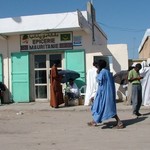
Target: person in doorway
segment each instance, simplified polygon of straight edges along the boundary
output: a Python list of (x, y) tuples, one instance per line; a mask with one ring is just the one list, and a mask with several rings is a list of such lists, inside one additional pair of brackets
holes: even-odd
[(97, 124), (102, 122), (106, 120), (111, 118), (115, 118), (117, 123), (115, 127), (114, 125), (114, 128), (120, 129), (124, 128), (124, 124), (122, 122), (119, 118), (117, 114), (116, 107), (116, 98), (115, 85), (113, 77), (109, 70), (107, 69), (106, 68), (107, 65), (105, 60), (99, 60), (98, 63), (98, 77), (97, 75), (98, 87), (97, 92), (92, 105), (91, 109), (93, 121), (88, 123), (89, 126), (97, 126)]
[(64, 103), (63, 98), (62, 87), (61, 82), (62, 76), (58, 74), (57, 66), (59, 65), (60, 61), (56, 60), (58, 61), (55, 61), (51, 69), (50, 80), (50, 84), (51, 82), (50, 87), (50, 106), (56, 108), (58, 108), (60, 104), (63, 104)]
[(137, 63), (133, 69), (129, 71), (128, 78), (129, 82), (133, 83), (132, 84), (132, 94), (131, 98), (133, 111), (133, 115), (137, 117), (142, 115), (139, 112), (142, 102), (142, 87), (140, 81), (140, 80), (144, 78), (140, 76), (139, 71), (142, 67), (141, 64), (138, 63), (138, 65)]
[(73, 100), (74, 99), (79, 98), (79, 90), (76, 84), (73, 79), (70, 78), (69, 80), (69, 84), (67, 84), (66, 90), (67, 88), (66, 95), (68, 96), (69, 100)]
[(95, 60), (93, 63), (93, 67), (92, 68), (88, 70), (87, 75), (86, 81), (87, 81), (86, 87), (86, 91), (84, 104), (85, 106), (89, 106), (91, 102), (91, 101), (94, 97), (96, 93), (97, 89), (97, 83), (96, 79), (97, 73), (97, 63)]

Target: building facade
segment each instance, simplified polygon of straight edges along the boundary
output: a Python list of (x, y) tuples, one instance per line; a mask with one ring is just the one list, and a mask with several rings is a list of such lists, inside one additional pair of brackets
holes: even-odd
[[(63, 70), (67, 69), (76, 71), (80, 74), (80, 78), (77, 79), (76, 82), (79, 88), (86, 83), (86, 74), (87, 70), (91, 68), (94, 60), (105, 59), (108, 63), (108, 68), (114, 73), (118, 71), (114, 67), (116, 63), (119, 63), (113, 55), (114, 50), (114, 46), (110, 46), (110, 50), (107, 46), (107, 36), (96, 22), (95, 11), (91, 3), (87, 3), (87, 11), (79, 11), (63, 13), (38, 15), (17, 17), (13, 18), (4, 18), (0, 19), (0, 80), (6, 85), (7, 89), (4, 96), (5, 103), (14, 102), (48, 101), (50, 100), (50, 71), (53, 64), (54, 60), (60, 60), (61, 63), (58, 68), (59, 70), (63, 69)], [(122, 65), (126, 62), (120, 61), (120, 70), (122, 69)], [(117, 46), (119, 51), (122, 47)], [(126, 56), (123, 58), (127, 58), (127, 54)], [(126, 54), (127, 48), (125, 52)]]
[(110, 54), (107, 48), (107, 38), (105, 34), (102, 30), (97, 24), (95, 20), (91, 17), (92, 5), (89, 4), (88, 9), (90, 10), (81, 12), (80, 11), (63, 13), (53, 14), (38, 15), (32, 16), (27, 16), (12, 18), (8, 18), (0, 19), (0, 54), (0, 78), (2, 82), (6, 85), (7, 89), (5, 93), (5, 102), (25, 102), (46, 100), (50, 101), (50, 71), (54, 60), (59, 59), (61, 63), (58, 69), (68, 69), (76, 71), (80, 73), (80, 78), (76, 81), (79, 87), (86, 83), (86, 72), (92, 65), (93, 60), (97, 59), (101, 56), (105, 55), (110, 56)]

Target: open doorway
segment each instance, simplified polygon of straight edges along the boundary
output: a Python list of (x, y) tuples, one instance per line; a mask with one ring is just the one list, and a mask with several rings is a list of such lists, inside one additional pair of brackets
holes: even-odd
[(33, 57), (33, 76), (31, 78), (33, 86), (33, 93), (32, 93), (35, 100), (36, 101), (40, 101), (45, 100), (49, 101), (50, 99), (50, 71), (53, 64), (55, 60), (60, 60), (61, 63), (60, 64), (58, 67), (58, 70), (61, 70), (63, 65), (62, 64), (62, 54), (60, 53), (55, 54), (51, 53), (41, 53), (39, 54), (34, 54)]

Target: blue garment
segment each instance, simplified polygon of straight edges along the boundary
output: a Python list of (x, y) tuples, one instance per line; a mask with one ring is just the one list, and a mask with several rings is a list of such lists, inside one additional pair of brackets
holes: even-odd
[(97, 123), (101, 123), (103, 121), (113, 117), (117, 114), (116, 111), (116, 97), (115, 86), (114, 81), (112, 75), (107, 69), (103, 68), (100, 72), (97, 77), (98, 85), (98, 89), (94, 100), (92, 105), (91, 109), (93, 120)]

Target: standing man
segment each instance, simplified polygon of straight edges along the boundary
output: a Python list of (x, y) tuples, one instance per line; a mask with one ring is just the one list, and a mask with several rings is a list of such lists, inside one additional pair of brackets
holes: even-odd
[(140, 76), (139, 71), (142, 67), (141, 64), (140, 65), (139, 63), (135, 65), (135, 69), (134, 67), (133, 69), (129, 71), (128, 78), (129, 82), (133, 83), (132, 84), (132, 96), (131, 96), (133, 111), (133, 115), (137, 117), (142, 115), (139, 113), (139, 112), (142, 102), (142, 89), (141, 85), (140, 80), (144, 78)]
[(97, 89), (97, 83), (96, 79), (97, 73), (97, 62), (94, 61), (93, 63), (93, 67), (92, 68), (88, 70), (87, 75), (86, 81), (87, 81), (86, 87), (86, 91), (84, 105), (89, 106), (91, 101), (94, 97), (96, 93)]
[(56, 108), (58, 108), (60, 104), (64, 103), (63, 98), (62, 88), (61, 81), (62, 77), (58, 74), (57, 66), (59, 65), (60, 61), (56, 60), (58, 61), (55, 61), (51, 69), (50, 82), (51, 82), (50, 87), (50, 106)]

